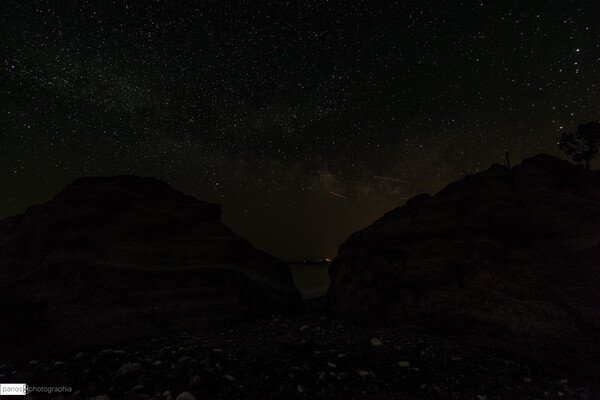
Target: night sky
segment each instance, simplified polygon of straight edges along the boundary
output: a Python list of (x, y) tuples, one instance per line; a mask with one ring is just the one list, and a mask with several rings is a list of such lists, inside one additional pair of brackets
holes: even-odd
[(224, 222), (259, 248), (285, 260), (334, 256), (345, 238), (418, 193), (434, 193), (463, 175), (487, 169), (491, 163), (503, 163), (505, 148), (510, 151), (512, 165), (540, 152), (560, 155), (557, 140), (561, 132), (600, 118), (600, 4), (596, 1), (417, 1), (389, 2), (387, 7), (372, 1), (244, 1), (233, 7), (221, 1), (27, 1), (2, 1), (0, 41), (3, 62), (0, 80), (0, 218), (23, 212), (28, 206), (46, 201), (79, 176), (131, 174), (158, 177), (187, 194), (222, 205)]

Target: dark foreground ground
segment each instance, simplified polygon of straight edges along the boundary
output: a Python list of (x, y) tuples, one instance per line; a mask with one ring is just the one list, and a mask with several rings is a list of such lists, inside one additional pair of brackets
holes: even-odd
[(573, 371), (558, 371), (554, 377), (512, 359), (452, 343), (416, 328), (390, 329), (377, 328), (330, 319), (319, 313), (320, 299), (307, 302), (310, 314), (288, 317), (272, 317), (230, 328), (199, 334), (186, 334), (143, 341), (127, 346), (77, 354), (66, 359), (40, 360), (0, 366), (0, 383), (15, 382), (44, 387), (70, 387), (72, 392), (52, 395), (32, 393), (29, 398), (134, 399), (373, 399), (472, 399), (481, 400), (504, 399), (600, 399), (600, 394), (567, 377), (573, 375)]

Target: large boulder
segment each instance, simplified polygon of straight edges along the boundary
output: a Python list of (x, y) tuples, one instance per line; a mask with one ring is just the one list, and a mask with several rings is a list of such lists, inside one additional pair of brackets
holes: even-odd
[(221, 207), (184, 195), (158, 179), (130, 176), (119, 176), (110, 178), (81, 178), (71, 184), (48, 203), (31, 207), (23, 214), (8, 218), (0, 223), (0, 357), (40, 356), (46, 353), (63, 353), (96, 346), (107, 346), (148, 336), (227, 324), (265, 314), (301, 311), (303, 307), (299, 293), (293, 284), (290, 270), (286, 264), (256, 249), (221, 223)]
[(405, 323), (415, 324), (472, 339), (475, 343), (497, 347), (544, 362), (585, 359), (600, 361), (600, 172), (585, 172), (570, 163), (548, 155), (539, 155), (528, 159), (511, 170), (499, 165), (451, 184), (434, 196), (420, 195), (388, 213), (370, 226), (352, 235), (341, 245), (338, 256), (330, 266), (331, 284), (327, 296), (329, 313), (352, 319), (386, 324)]

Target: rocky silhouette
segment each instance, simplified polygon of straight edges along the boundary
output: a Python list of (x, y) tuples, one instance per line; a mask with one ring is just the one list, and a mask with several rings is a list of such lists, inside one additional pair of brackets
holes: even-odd
[(552, 368), (557, 365), (578, 367), (577, 373), (588, 374), (600, 358), (600, 172), (594, 171), (588, 174), (569, 162), (547, 155), (537, 155), (510, 169), (499, 165), (451, 184), (434, 196), (420, 195), (410, 200), (403, 206), (389, 212), (370, 226), (352, 235), (341, 245), (338, 256), (330, 266), (331, 284), (327, 293), (328, 313), (350, 319), (391, 325), (409, 323), (430, 328), (466, 339), (477, 345), (499, 349), (537, 361)]
[[(2, 275), (0, 382), (24, 382), (33, 387), (66, 387), (56, 398), (88, 399), (345, 399), (597, 399), (600, 389), (593, 378), (598, 326), (598, 195), (597, 173), (586, 174), (580, 168), (549, 156), (537, 156), (510, 170), (499, 166), (451, 185), (435, 196), (418, 196), (345, 242), (330, 270), (333, 280), (327, 298), (305, 300), (305, 313), (289, 313), (301, 310), (300, 297), (284, 264), (254, 249), (219, 222), (220, 207), (182, 195), (158, 180), (131, 177), (87, 178), (76, 181), (50, 202), (0, 223)], [(537, 352), (557, 365), (568, 355), (571, 360), (550, 371), (521, 357)], [(16, 357), (6, 358), (9, 348)], [(32, 399), (48, 395), (34, 393)]]
[(1, 357), (38, 357), (47, 354), (67, 354), (71, 351), (118, 343), (130, 343), (133, 339), (207, 327), (217, 327), (258, 315), (301, 311), (303, 307), (299, 293), (293, 284), (289, 266), (256, 249), (220, 222), (220, 205), (203, 202), (179, 192), (158, 179), (129, 176), (118, 176), (110, 178), (81, 178), (71, 184), (48, 203), (29, 208), (24, 214), (8, 218), (0, 222), (0, 327)]

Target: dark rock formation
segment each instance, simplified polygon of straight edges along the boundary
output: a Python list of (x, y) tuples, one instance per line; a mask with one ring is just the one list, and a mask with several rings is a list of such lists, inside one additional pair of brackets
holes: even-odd
[(329, 312), (348, 318), (383, 323), (411, 323), (470, 338), (482, 345), (497, 347), (545, 362), (577, 361), (586, 359), (591, 362), (600, 360), (600, 172), (585, 173), (570, 163), (547, 155), (540, 155), (527, 159), (511, 170), (499, 165), (451, 184), (434, 196), (420, 195), (388, 213), (370, 226), (354, 234), (340, 247), (339, 254), (330, 267), (331, 283), (327, 299)]
[(203, 202), (179, 192), (157, 179), (128, 176), (109, 178), (83, 178), (75, 181), (48, 203), (29, 208), (26, 213), (5, 219), (0, 224), (0, 329), (1, 356), (39, 356), (48, 351), (60, 353), (101, 345), (130, 341), (141, 337), (220, 325), (262, 314), (300, 311), (303, 306), (287, 265), (256, 249), (220, 222), (221, 206)]

